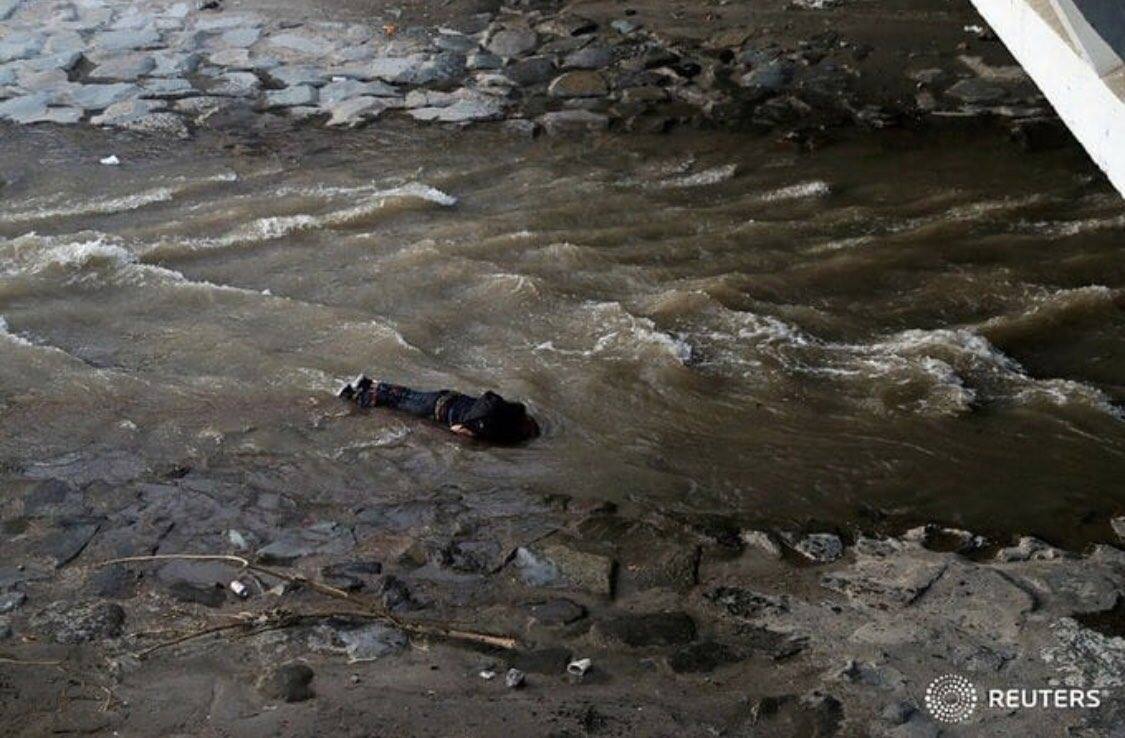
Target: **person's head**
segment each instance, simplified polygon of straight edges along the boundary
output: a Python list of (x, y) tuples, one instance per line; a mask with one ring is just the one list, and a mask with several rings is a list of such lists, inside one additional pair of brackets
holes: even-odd
[(495, 443), (517, 443), (529, 440), (539, 435), (540, 431), (538, 424), (527, 412), (523, 403), (505, 401), (501, 396), (487, 391), (473, 406), (462, 423), (478, 438)]

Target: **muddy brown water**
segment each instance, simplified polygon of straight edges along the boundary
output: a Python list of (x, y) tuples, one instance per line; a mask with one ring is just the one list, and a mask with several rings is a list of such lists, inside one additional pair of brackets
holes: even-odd
[[(1109, 536), (1106, 516), (1125, 511), (1125, 206), (1075, 149), (1030, 155), (990, 136), (867, 138), (804, 155), (765, 139), (713, 134), (523, 142), (486, 129), (458, 134), (389, 125), (367, 131), (282, 133), (250, 152), (209, 141), (162, 143), (84, 130), (6, 129), (0, 147), (0, 455), (12, 475), (119, 478), (172, 465), (233, 470), (316, 508), (354, 508), (374, 498), (426, 496), (438, 489), (511, 489), (609, 498), (648, 509), (715, 513), (785, 525), (864, 523), (873, 509), (912, 520), (936, 519), (977, 529), (1031, 532), (1072, 544)], [(496, 450), (385, 412), (350, 413), (330, 396), (339, 381), (359, 372), (424, 387), (490, 388), (527, 401), (546, 426), (545, 437), (524, 448)], [(97, 163), (111, 152), (123, 160), (117, 168)]]

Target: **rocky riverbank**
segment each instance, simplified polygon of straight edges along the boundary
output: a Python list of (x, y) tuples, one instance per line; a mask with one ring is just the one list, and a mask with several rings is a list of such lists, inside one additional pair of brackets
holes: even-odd
[[(946, 672), (962, 675), (979, 689), (1098, 689), (1100, 707), (1051, 710), (978, 707), (968, 721), (975, 733), (1107, 735), (1122, 722), (1118, 690), (1125, 682), (1122, 606), (1125, 552), (1105, 544), (1075, 555), (1033, 538), (999, 541), (932, 525), (889, 537), (871, 532), (746, 529), (726, 517), (620, 511), (610, 503), (497, 488), (486, 495), (439, 489), (419, 498), (313, 511), (299, 494), (264, 487), (236, 475), (185, 469), (141, 473), (123, 459), (92, 461), (73, 458), (47, 479), (8, 476), (4, 501), (2, 695), (7, 733), (92, 732), (131, 735), (311, 735), (338, 728), (342, 734), (447, 735), (940, 735), (948, 728), (924, 708), (926, 684)], [(168, 559), (100, 565), (117, 557), (185, 554), (234, 556), (333, 588), (339, 594), (221, 562)], [(479, 641), (479, 634), (513, 639), (513, 649)], [(374, 607), (393, 619), (359, 617)], [(433, 632), (434, 627), (458, 629), (450, 638)]]
[[(967, 118), (1005, 121), (1026, 142), (1037, 144), (1063, 135), (1043, 99), (966, 4), (904, 3), (902, 8), (869, 7), (871, 3), (767, 2), (748, 4), (703, 4), (687, 9), (651, 1), (624, 6), (603, 3), (429, 4), (393, 8), (346, 4), (325, 21), (316, 5), (193, 3), (177, 0), (139, 4), (130, 0), (24, 2), (9, 0), (0, 6), (0, 118), (17, 123), (80, 123), (183, 137), (200, 127), (224, 127), (255, 113), (263, 121), (355, 127), (400, 114), (423, 123), (467, 124), (499, 120), (515, 134), (590, 132), (608, 129), (659, 132), (686, 125), (779, 132), (788, 142), (815, 146), (840, 127), (891, 128)], [(919, 44), (915, 27), (927, 24), (926, 42)]]

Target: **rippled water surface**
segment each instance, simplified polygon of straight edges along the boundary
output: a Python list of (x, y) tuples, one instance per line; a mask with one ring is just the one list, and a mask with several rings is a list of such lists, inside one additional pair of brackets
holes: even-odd
[[(1079, 541), (1102, 534), (1095, 522), (1125, 506), (1125, 207), (1075, 151), (1028, 155), (999, 140), (858, 142), (803, 155), (765, 140), (696, 134), (653, 139), (521, 142), (489, 132), (308, 132), (233, 148), (214, 142), (155, 144), (95, 132), (7, 130), (0, 145), (0, 406), (0, 453), (12, 473), (112, 479), (175, 466), (206, 467), (278, 489), (309, 504), (358, 505), (369, 498), (425, 496), (438, 488), (502, 488), (609, 498), (664, 510), (721, 513), (793, 524), (865, 520), (875, 511)], [(490, 449), (388, 413), (351, 414), (330, 396), (336, 382), (363, 369), (374, 376), (427, 387), (490, 388), (528, 401), (547, 426), (545, 437), (523, 449)], [(109, 152), (122, 157), (120, 168), (97, 164)]]

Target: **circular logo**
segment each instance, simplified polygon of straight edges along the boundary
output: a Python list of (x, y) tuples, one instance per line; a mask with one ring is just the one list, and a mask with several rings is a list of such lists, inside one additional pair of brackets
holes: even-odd
[(941, 722), (956, 723), (965, 722), (974, 713), (979, 697), (973, 684), (963, 677), (953, 674), (946, 674), (935, 679), (928, 685), (925, 695), (925, 705), (930, 714)]

